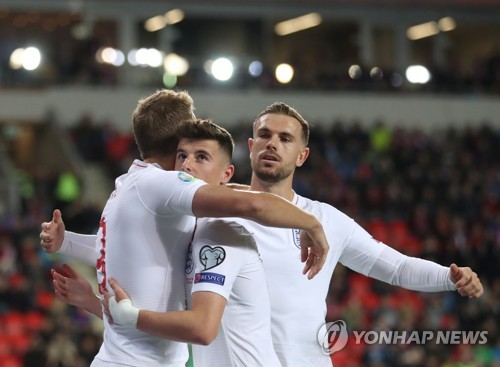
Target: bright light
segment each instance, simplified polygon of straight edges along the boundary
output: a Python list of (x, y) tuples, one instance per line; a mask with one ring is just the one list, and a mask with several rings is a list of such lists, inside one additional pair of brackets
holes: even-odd
[(421, 65), (412, 65), (407, 68), (406, 73), (406, 77), (409, 82), (415, 84), (425, 84), (429, 82), (431, 78), (431, 77), (430, 73), (428, 69)]
[(321, 23), (322, 19), (319, 13), (311, 13), (299, 17), (280, 22), (275, 25), (275, 30), (276, 34), (282, 36), (286, 35), (303, 30), (317, 26)]
[(19, 48), (15, 50), (11, 54), (10, 58), (10, 62), (9, 63), (11, 68), (15, 70), (20, 69), (23, 65), (23, 56), (24, 50), (23, 48)]
[(117, 67), (123, 65), (125, 61), (125, 55), (121, 50), (108, 47), (105, 48), (102, 48), (97, 51), (96, 55), (96, 59), (99, 63), (103, 63), (110, 64)]
[(164, 68), (166, 73), (175, 76), (180, 76), (186, 74), (189, 68), (189, 64), (186, 59), (174, 53), (171, 53), (165, 57), (163, 62)]
[(159, 30), (165, 27), (167, 24), (165, 17), (163, 15), (159, 15), (148, 19), (145, 23), (144, 27), (147, 31), (152, 32), (158, 31)]
[(370, 77), (375, 80), (381, 80), (383, 77), (383, 71), (378, 67), (373, 67), (370, 71)]
[(172, 25), (178, 23), (184, 19), (184, 12), (179, 9), (173, 9), (162, 15), (155, 16), (146, 20), (145, 24), (144, 26), (146, 30), (150, 32), (154, 32), (162, 29), (168, 25)]
[(174, 9), (170, 11), (166, 13), (165, 13), (164, 17), (166, 21), (166, 23), (170, 25), (175, 24), (183, 20), (184, 18), (184, 13), (182, 10), (178, 9)]
[(116, 51), (116, 55), (115, 60), (111, 63), (115, 66), (122, 66), (125, 62), (125, 57), (124, 53), (120, 50), (119, 51), (118, 49), (114, 51)]
[(158, 67), (162, 65), (163, 63), (163, 55), (159, 50), (152, 48), (148, 50), (148, 65), (151, 67)]
[(204, 70), (207, 74), (212, 75), (212, 70), (213, 60), (212, 60), (209, 59), (204, 62), (203, 67)]
[(214, 77), (216, 79), (220, 81), (226, 81), (230, 79), (232, 77), (234, 69), (232, 62), (229, 59), (225, 58), (219, 58), (214, 61), (213, 62), (211, 66), (211, 73)]
[(41, 54), (39, 50), (37, 48), (33, 47), (29, 47), (24, 50), (22, 57), (22, 66), (27, 70), (31, 71), (37, 69), (40, 64), (41, 60)]
[(255, 61), (251, 62), (248, 68), (248, 70), (249, 74), (253, 77), (257, 77), (261, 75), (263, 71), (263, 67), (262, 62), (258, 61)]
[(440, 32), (439, 31), (438, 25), (435, 21), (431, 21), (431, 22), (424, 23), (410, 27), (407, 30), (407, 37), (411, 40), (416, 40), (435, 35)]
[[(161, 52), (153, 48), (148, 49), (144, 48), (141, 48), (136, 51), (135, 55), (135, 59), (138, 65), (143, 66), (157, 67), (163, 65), (163, 56)], [(129, 55), (129, 63), (130, 61), (130, 53)]]
[(284, 64), (281, 64), (276, 67), (275, 74), (276, 78), (280, 83), (285, 84), (289, 83), (292, 79), (294, 75), (294, 70), (292, 66), (288, 64), (282, 63)]
[(450, 17), (443, 17), (445, 18), (441, 18), (438, 22), (439, 29), (443, 32), (445, 32), (453, 30), (456, 28), (456, 23), (454, 19)]
[(348, 72), (350, 78), (356, 80), (361, 78), (362, 74), (362, 70), (360, 66), (355, 64), (350, 66)]
[(130, 50), (127, 56), (128, 63), (133, 66), (138, 66), (139, 64), (137, 60), (137, 49), (133, 49), (131, 50)]

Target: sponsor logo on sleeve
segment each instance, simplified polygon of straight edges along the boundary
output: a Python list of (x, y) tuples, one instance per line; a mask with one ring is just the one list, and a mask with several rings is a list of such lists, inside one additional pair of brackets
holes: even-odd
[(204, 270), (208, 270), (217, 266), (221, 264), (224, 260), (226, 256), (226, 252), (223, 248), (219, 246), (213, 247), (206, 245), (201, 248), (199, 254), (200, 263), (204, 266)]
[(178, 175), (178, 177), (181, 181), (186, 182), (193, 182), (197, 179), (195, 178), (189, 174), (185, 172), (179, 172)]
[(194, 279), (194, 283), (210, 283), (220, 285), (224, 285), (225, 280), (225, 276), (220, 274), (208, 272), (204, 272), (202, 273), (196, 273)]

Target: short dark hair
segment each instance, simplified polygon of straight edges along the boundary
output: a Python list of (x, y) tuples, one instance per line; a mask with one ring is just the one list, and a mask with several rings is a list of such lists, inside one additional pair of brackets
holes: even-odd
[(140, 153), (142, 158), (145, 159), (155, 156), (164, 156), (176, 152), (178, 139), (176, 135), (177, 129), (180, 123), (186, 120), (194, 119), (194, 110), (193, 101), (187, 92), (163, 89), (157, 91), (148, 97), (140, 100), (132, 115), (134, 136)]
[(263, 115), (270, 114), (275, 114), (289, 116), (294, 118), (300, 123), (302, 130), (302, 138), (306, 147), (309, 141), (310, 129), (309, 123), (301, 116), (297, 110), (283, 102), (276, 102), (266, 107), (254, 120), (253, 126), (254, 130), (259, 120)]
[(207, 140), (213, 140), (217, 141), (223, 150), (228, 156), (230, 161), (232, 160), (232, 156), (235, 144), (231, 134), (224, 128), (216, 124), (212, 120), (206, 119), (199, 119), (192, 121), (186, 121), (181, 124), (178, 129), (177, 134), (178, 139), (186, 138), (184, 139)]

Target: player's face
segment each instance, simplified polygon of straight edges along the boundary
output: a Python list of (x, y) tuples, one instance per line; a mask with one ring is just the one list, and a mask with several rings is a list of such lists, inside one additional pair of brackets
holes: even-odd
[(204, 140), (186, 139), (184, 138), (179, 141), (176, 157), (175, 170), (187, 172), (197, 178), (201, 179), (210, 184), (224, 184), (228, 182), (234, 172), (234, 167), (230, 164), (228, 156), (220, 147), (218, 142), (214, 140)]
[(254, 128), (254, 138), (249, 140), (251, 165), (254, 173), (258, 178), (265, 182), (279, 182), (288, 178), (292, 179), (292, 175), (296, 167), (301, 166), (307, 157), (310, 150), (305, 147), (302, 138), (302, 131), (300, 123), (294, 117), (277, 114), (266, 114), (261, 117)]

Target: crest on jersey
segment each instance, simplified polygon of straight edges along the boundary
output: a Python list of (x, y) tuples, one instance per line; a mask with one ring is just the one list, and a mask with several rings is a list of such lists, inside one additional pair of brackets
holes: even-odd
[(178, 175), (178, 177), (181, 181), (186, 182), (194, 182), (196, 179), (188, 173), (184, 172), (179, 172)]
[(199, 253), (200, 262), (204, 267), (204, 271), (215, 267), (221, 264), (224, 260), (226, 256), (225, 250), (221, 246), (212, 247), (207, 245), (202, 247)]
[(295, 246), (300, 249), (301, 248), (300, 241), (300, 230), (298, 229), (292, 229), (292, 235)]
[(188, 247), (187, 259), (186, 260), (185, 272), (186, 274), (190, 274), (193, 270), (194, 266), (194, 263), (192, 253), (192, 245), (191, 243)]

